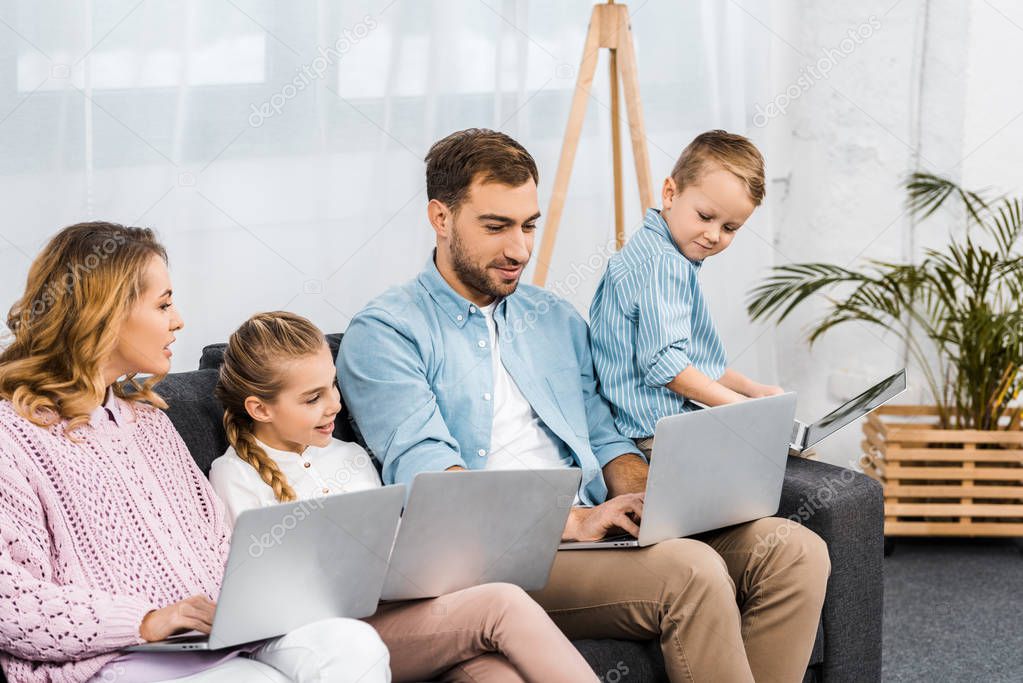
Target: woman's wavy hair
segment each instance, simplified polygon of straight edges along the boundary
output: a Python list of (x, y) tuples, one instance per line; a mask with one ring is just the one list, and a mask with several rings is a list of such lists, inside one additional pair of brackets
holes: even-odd
[(284, 367), (287, 362), (319, 352), (327, 342), (323, 332), (307, 319), (289, 312), (275, 311), (256, 314), (243, 323), (230, 337), (225, 350), (215, 394), (224, 407), (223, 421), (228, 441), (239, 457), (255, 469), (266, 484), (270, 486), (278, 502), (288, 502), (296, 499), (296, 494), (277, 464), (260, 445), (254, 434), (254, 421), (246, 409), (245, 402), (251, 395), (266, 402), (273, 402), (285, 385), (286, 376)]
[[(143, 292), (145, 271), (153, 255), (167, 261), (167, 254), (152, 230), (104, 222), (88, 222), (68, 226), (55, 235), (31, 264), (24, 293), (9, 310), (6, 323), (13, 339), (0, 354), (0, 398), (10, 400), (19, 414), (44, 429), (63, 419), (68, 421), (67, 433), (88, 422), (90, 411), (103, 402), (107, 388), (102, 368), (117, 346), (121, 325)], [(130, 374), (124, 384), (115, 383), (113, 390), (121, 398), (166, 408), (166, 404), (151, 388), (164, 377), (153, 376), (140, 383)]]

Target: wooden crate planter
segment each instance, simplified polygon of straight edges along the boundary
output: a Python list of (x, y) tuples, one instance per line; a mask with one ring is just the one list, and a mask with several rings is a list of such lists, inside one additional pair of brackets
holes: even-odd
[(864, 432), (862, 466), (865, 473), (881, 482), (884, 488), (885, 537), (916, 536), (1023, 537), (1023, 432), (1019, 428), (1019, 413), (1013, 419), (1013, 429), (1004, 431), (948, 430), (936, 428), (937, 408), (926, 406), (884, 406), (874, 411), (863, 425)]

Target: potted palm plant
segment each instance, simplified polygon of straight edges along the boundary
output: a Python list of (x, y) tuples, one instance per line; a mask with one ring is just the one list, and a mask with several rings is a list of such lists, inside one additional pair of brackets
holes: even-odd
[(1020, 251), (1023, 231), (1023, 199), (968, 191), (945, 177), (915, 172), (905, 182), (909, 211), (923, 221), (943, 207), (960, 209), (966, 225), (960, 236), (951, 236), (944, 249), (928, 249), (917, 263), (866, 262), (859, 270), (821, 262), (780, 265), (749, 293), (748, 312), (753, 320), (770, 319), (780, 322), (811, 296), (827, 295), (828, 312), (807, 331), (810, 345), (833, 328), (852, 321), (881, 328), (902, 340), (926, 388), (930, 406), (889, 406), (870, 416), (864, 425), (863, 470), (884, 483), (886, 502), (885, 536), (920, 535), (1023, 536), (1023, 437), (1017, 400), (1023, 381), (1023, 255)]

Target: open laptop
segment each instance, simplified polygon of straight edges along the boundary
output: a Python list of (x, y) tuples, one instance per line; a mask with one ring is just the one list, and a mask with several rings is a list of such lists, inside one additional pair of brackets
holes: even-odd
[(163, 641), (135, 646), (127, 649), (141, 651), (215, 650), (274, 637), (321, 619), (340, 617), (364, 618), (376, 611), (405, 496), (405, 486), (389, 486), (377, 489), (340, 494), (245, 511), (237, 518), (211, 631), (208, 637), (193, 631)]
[(907, 389), (906, 369), (902, 370), (876, 384), (810, 425), (795, 420), (792, 427), (790, 449), (792, 455), (799, 455), (835, 432), (887, 402)]
[(672, 538), (679, 538), (772, 515), (778, 511), (796, 405), (796, 394), (786, 394), (699, 410), (662, 418), (656, 424), (639, 537), (634, 538), (627, 534), (590, 542), (566, 542), (559, 545), (562, 550), (575, 550), (644, 547)]
[(420, 473), (415, 478), (394, 546), (382, 596), (386, 601), (434, 597), (488, 582), (508, 582), (529, 590), (539, 589), (546, 585), (565, 524), (581, 480), (581, 471), (577, 468), (560, 469), (509, 470)]

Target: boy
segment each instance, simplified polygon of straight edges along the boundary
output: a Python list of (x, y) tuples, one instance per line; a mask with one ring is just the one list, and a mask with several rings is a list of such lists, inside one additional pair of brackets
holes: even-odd
[(662, 210), (648, 209), (643, 226), (618, 253), (612, 256), (590, 307), (591, 346), (602, 392), (612, 405), (616, 424), (622, 434), (637, 440), (637, 444), (649, 458), (655, 424), (659, 418), (695, 409), (694, 401), (711, 406), (782, 393), (781, 387), (760, 384), (726, 366), (726, 354), (715, 329), (696, 275), (706, 259), (724, 251), (764, 197), (764, 159), (748, 138), (715, 129), (697, 136), (683, 151), (662, 188)]

